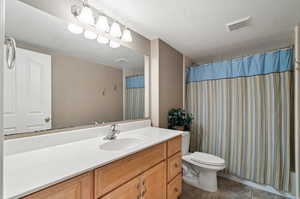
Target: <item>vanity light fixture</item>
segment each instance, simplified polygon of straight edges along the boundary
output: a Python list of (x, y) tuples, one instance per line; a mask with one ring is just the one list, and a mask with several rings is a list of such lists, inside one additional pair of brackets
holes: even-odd
[(109, 46), (112, 48), (119, 48), (120, 47), (120, 43), (116, 42), (111, 40), (109, 43)]
[(121, 40), (125, 42), (132, 42), (132, 38), (131, 31), (130, 30), (126, 28), (123, 32), (123, 34)]
[(102, 32), (109, 32), (110, 28), (109, 23), (108, 25), (108, 20), (106, 16), (100, 15), (98, 18), (96, 25), (96, 28)]
[(109, 39), (101, 35), (99, 35), (97, 39), (98, 43), (105, 44), (109, 43)]
[(72, 23), (68, 25), (68, 30), (74, 34), (81, 34), (83, 32), (83, 28), (81, 26), (74, 24), (73, 25)]
[(97, 38), (97, 34), (95, 32), (87, 30), (85, 30), (84, 35), (85, 38), (91, 40), (93, 40)]
[(77, 17), (80, 22), (90, 25), (94, 25), (95, 23), (95, 21), (92, 10), (86, 5), (84, 4), (83, 8), (82, 8), (80, 13)]
[(120, 26), (117, 22), (113, 22), (112, 27), (111, 25), (110, 35), (116, 38), (118, 38), (122, 36), (122, 34)]
[[(80, 34), (84, 31), (84, 38), (91, 40), (97, 39), (97, 43), (108, 44), (112, 48), (118, 48), (121, 46), (120, 42), (132, 42), (133, 40), (131, 32), (126, 26), (122, 24), (117, 21), (110, 18), (105, 13), (101, 12), (88, 4), (88, 0), (82, 0), (82, 5), (75, 4), (71, 6), (71, 13), (78, 21), (74, 23), (70, 23), (68, 26), (69, 31), (75, 34)], [(111, 37), (117, 38), (112, 40), (111, 41)], [(111, 23), (112, 20), (112, 25)], [(123, 33), (122, 31), (123, 28)]]

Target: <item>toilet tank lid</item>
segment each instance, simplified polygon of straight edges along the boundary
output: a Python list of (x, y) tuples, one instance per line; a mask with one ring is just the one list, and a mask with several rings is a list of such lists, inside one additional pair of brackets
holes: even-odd
[(182, 136), (189, 136), (190, 134), (190, 132), (188, 131), (183, 131), (182, 134)]
[(204, 164), (216, 166), (223, 166), (225, 164), (225, 160), (221, 158), (211, 154), (200, 152), (195, 152), (189, 155), (190, 156), (189, 159), (191, 159), (193, 161), (197, 162), (201, 164)]

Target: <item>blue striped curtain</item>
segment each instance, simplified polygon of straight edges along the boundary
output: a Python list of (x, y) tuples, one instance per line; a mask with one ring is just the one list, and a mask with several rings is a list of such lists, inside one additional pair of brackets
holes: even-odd
[(191, 151), (201, 151), (217, 155), (226, 160), (226, 172), (239, 177), (253, 181), (257, 183), (270, 185), (279, 190), (289, 191), (290, 186), (290, 147), (292, 96), (292, 76), (291, 72), (293, 64), (293, 49), (285, 49), (242, 58), (192, 67), (187, 70), (187, 111), (193, 114), (195, 119), (191, 129)]
[(127, 120), (131, 120), (144, 118), (144, 76), (140, 75), (142, 76), (136, 76), (126, 77), (126, 99), (125, 118)]

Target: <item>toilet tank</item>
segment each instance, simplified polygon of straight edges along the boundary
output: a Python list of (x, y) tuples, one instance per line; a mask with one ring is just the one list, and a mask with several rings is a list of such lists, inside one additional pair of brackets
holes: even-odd
[(182, 155), (187, 155), (189, 153), (190, 137), (190, 132), (186, 131), (184, 131), (182, 135), (182, 150), (181, 148), (182, 152)]

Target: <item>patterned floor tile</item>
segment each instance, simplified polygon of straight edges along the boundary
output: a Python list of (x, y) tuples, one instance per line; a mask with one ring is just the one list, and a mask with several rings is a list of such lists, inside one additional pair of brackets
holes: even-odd
[(218, 192), (214, 193), (207, 192), (194, 187), (183, 183), (183, 192), (179, 199), (286, 199), (286, 198), (275, 195), (262, 191), (253, 189), (245, 185), (220, 177), (219, 179), (218, 177)]

